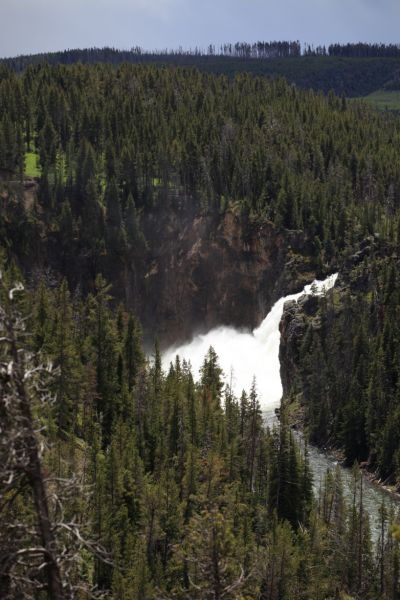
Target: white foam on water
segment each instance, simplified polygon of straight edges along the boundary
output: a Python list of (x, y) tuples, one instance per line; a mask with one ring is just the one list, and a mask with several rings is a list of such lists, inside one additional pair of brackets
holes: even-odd
[(282, 315), (285, 302), (297, 299), (304, 294), (311, 295), (322, 295), (334, 286), (337, 278), (337, 273), (322, 281), (315, 280), (312, 284), (306, 286), (301, 292), (284, 297), (277, 301), (259, 327), (250, 332), (243, 332), (230, 327), (217, 327), (204, 334), (199, 334), (190, 342), (177, 347), (171, 347), (163, 353), (163, 364), (165, 369), (177, 356), (190, 362), (194, 378), (197, 379), (206, 354), (211, 345), (218, 356), (220, 365), (224, 373), (225, 382), (232, 385), (234, 393), (239, 396), (242, 390), (249, 391), (254, 376), (256, 380), (260, 403), (263, 410), (271, 409), (279, 405), (282, 394), (282, 387), (280, 374), (279, 351), (280, 338), (279, 325)]

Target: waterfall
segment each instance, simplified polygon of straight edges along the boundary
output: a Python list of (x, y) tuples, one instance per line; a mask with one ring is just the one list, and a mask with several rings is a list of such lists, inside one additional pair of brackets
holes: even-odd
[(169, 348), (163, 355), (163, 362), (165, 367), (175, 360), (176, 354), (191, 363), (193, 375), (196, 380), (205, 356), (211, 345), (218, 355), (220, 365), (223, 370), (226, 384), (231, 384), (234, 392), (238, 397), (243, 389), (249, 391), (254, 376), (256, 379), (257, 389), (262, 410), (271, 410), (279, 405), (282, 394), (282, 387), (280, 375), (279, 352), (280, 337), (279, 326), (283, 311), (284, 304), (289, 300), (296, 300), (304, 294), (309, 295), (321, 295), (335, 285), (337, 273), (322, 281), (315, 280), (312, 284), (306, 286), (301, 292), (284, 297), (277, 301), (259, 327), (250, 332), (237, 330), (231, 327), (217, 327), (204, 334), (196, 335), (191, 342), (182, 345)]
[[(196, 335), (190, 343), (168, 349), (163, 356), (164, 367), (174, 360), (177, 354), (191, 363), (193, 375), (196, 379), (205, 356), (211, 344), (218, 354), (220, 365), (223, 369), (226, 383), (231, 384), (237, 397), (243, 389), (249, 390), (254, 375), (256, 377), (258, 393), (265, 423), (270, 424), (276, 422), (275, 408), (279, 406), (282, 393), (280, 374), (279, 353), (280, 336), (279, 327), (285, 301), (296, 300), (302, 295), (321, 295), (335, 285), (337, 274), (333, 274), (324, 281), (316, 281), (304, 288), (301, 292), (281, 298), (277, 301), (259, 327), (252, 332), (240, 331), (230, 327), (218, 327), (203, 335)], [(380, 530), (380, 510), (383, 500), (388, 503), (388, 497), (382, 489), (365, 479), (364, 484), (364, 508), (371, 517), (372, 538), (375, 543), (379, 540)], [(314, 491), (318, 494), (328, 470), (336, 469), (336, 459), (312, 446), (308, 446), (309, 458), (314, 481)], [(345, 498), (351, 503), (353, 497), (352, 472), (348, 469), (340, 466)]]

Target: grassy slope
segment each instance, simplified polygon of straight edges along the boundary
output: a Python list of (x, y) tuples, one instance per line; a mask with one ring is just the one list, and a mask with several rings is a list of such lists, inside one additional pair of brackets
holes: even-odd
[(368, 104), (381, 110), (400, 110), (400, 91), (396, 91), (376, 90), (376, 91), (363, 98)]
[(34, 152), (27, 152), (25, 156), (25, 175), (32, 177), (40, 177), (41, 172), (38, 163), (38, 155)]

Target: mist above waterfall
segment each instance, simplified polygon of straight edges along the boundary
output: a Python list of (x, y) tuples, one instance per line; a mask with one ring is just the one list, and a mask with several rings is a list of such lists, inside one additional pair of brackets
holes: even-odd
[(289, 300), (296, 300), (304, 294), (309, 294), (321, 295), (334, 286), (338, 274), (334, 274), (323, 281), (315, 281), (304, 288), (301, 292), (284, 297), (277, 301), (259, 327), (250, 332), (239, 331), (231, 327), (217, 327), (204, 334), (199, 334), (190, 342), (180, 346), (169, 348), (163, 355), (163, 362), (164, 368), (168, 368), (169, 364), (175, 360), (176, 355), (190, 362), (195, 380), (197, 380), (202, 363), (210, 345), (214, 348), (218, 356), (220, 365), (224, 373), (225, 382), (232, 385), (233, 390), (236, 395), (240, 395), (243, 388), (248, 392), (255, 376), (261, 407), (266, 410), (279, 405), (282, 394), (282, 387), (280, 374), (279, 353), (280, 336), (279, 325), (282, 315), (285, 302)]

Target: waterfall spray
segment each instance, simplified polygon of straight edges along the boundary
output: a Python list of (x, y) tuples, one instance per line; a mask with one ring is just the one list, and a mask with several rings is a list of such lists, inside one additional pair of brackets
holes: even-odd
[(280, 337), (279, 326), (285, 302), (298, 299), (301, 295), (322, 295), (336, 284), (337, 273), (322, 281), (315, 280), (312, 284), (306, 286), (301, 292), (284, 297), (277, 301), (259, 327), (250, 332), (239, 331), (231, 327), (217, 327), (204, 334), (197, 335), (191, 342), (177, 347), (171, 347), (163, 355), (164, 368), (178, 355), (191, 363), (193, 375), (196, 379), (208, 349), (212, 345), (218, 356), (220, 365), (224, 372), (224, 377), (227, 384), (231, 384), (235, 394), (239, 395), (244, 388), (248, 392), (255, 376), (261, 406), (263, 410), (270, 410), (278, 406), (282, 395), (282, 387), (280, 375), (279, 352)]

